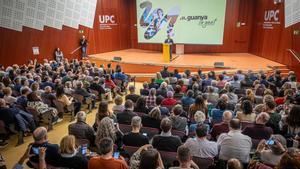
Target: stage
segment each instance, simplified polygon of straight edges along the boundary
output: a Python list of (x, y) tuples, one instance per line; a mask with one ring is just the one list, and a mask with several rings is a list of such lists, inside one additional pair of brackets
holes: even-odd
[[(205, 72), (213, 70), (217, 72), (226, 71), (229, 73), (233, 73), (237, 70), (241, 70), (245, 71), (252, 70), (256, 72), (262, 70), (266, 72), (270, 71), (274, 68), (278, 68), (283, 70), (283, 72), (289, 71), (286, 66), (276, 62), (254, 55), (247, 53), (210, 53), (188, 54), (177, 56), (173, 53), (173, 58), (178, 57), (169, 63), (164, 63), (163, 58), (161, 52), (133, 49), (127, 49), (129, 50), (124, 50), (105, 53), (90, 55), (89, 60), (96, 63), (97, 65), (111, 63), (115, 66), (116, 64), (120, 64), (122, 67), (124, 72), (138, 77), (140, 81), (147, 80), (143, 78), (154, 77), (156, 72), (160, 71), (164, 65), (168, 65), (170, 70), (178, 69), (181, 72), (189, 68), (193, 73), (200, 69)], [(214, 65), (215, 62), (224, 62), (224, 68), (215, 68)], [(113, 58), (117, 56), (123, 59), (120, 61), (113, 61)]]

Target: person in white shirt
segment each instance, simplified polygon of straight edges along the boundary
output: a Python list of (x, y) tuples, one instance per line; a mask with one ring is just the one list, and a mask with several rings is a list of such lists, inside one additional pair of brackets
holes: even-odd
[(195, 157), (206, 158), (213, 158), (217, 156), (218, 154), (218, 146), (216, 142), (214, 142), (207, 140), (207, 125), (203, 124), (199, 124), (196, 129), (196, 133), (197, 137), (195, 138), (189, 138), (184, 145), (188, 147), (190, 149), (191, 155)]
[(250, 137), (245, 135), (241, 133), (241, 125), (239, 120), (235, 118), (230, 121), (230, 130), (228, 133), (224, 133), (220, 135), (217, 141), (220, 150), (219, 153), (219, 159), (226, 161), (232, 158), (236, 158), (240, 160), (243, 163), (248, 163), (250, 159), (250, 151), (252, 146), (252, 142)]

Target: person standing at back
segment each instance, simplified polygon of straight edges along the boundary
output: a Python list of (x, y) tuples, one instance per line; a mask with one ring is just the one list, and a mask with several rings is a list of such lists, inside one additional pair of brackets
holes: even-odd
[(80, 40), (80, 44), (82, 52), (82, 59), (83, 59), (87, 57), (87, 48), (88, 42), (86, 38), (84, 37), (86, 36), (82, 36), (82, 39)]

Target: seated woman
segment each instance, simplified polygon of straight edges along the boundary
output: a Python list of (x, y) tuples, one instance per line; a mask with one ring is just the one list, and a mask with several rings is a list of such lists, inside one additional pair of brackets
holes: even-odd
[(161, 73), (159, 72), (156, 73), (155, 83), (160, 85), (163, 81), (164, 83), (164, 78), (163, 80)]
[(61, 157), (59, 160), (60, 167), (76, 169), (87, 169), (88, 167), (88, 161), (84, 156), (87, 154), (82, 154), (82, 152), (80, 150), (79, 153), (76, 149), (75, 141), (75, 137), (72, 135), (68, 135), (64, 137), (63, 137), (60, 143), (60, 153)]
[(200, 95), (196, 97), (194, 104), (193, 104), (190, 106), (188, 114), (189, 118), (193, 118), (195, 113), (198, 111), (201, 111), (205, 113), (206, 115), (208, 111), (208, 110), (207, 106), (205, 102), (205, 99)]
[(154, 108), (150, 111), (148, 115), (146, 115), (142, 116), (142, 123), (144, 127), (148, 127), (160, 129), (161, 115), (161, 113), (159, 107), (156, 107)]
[(163, 162), (159, 153), (156, 149), (153, 149), (152, 145), (151, 145), (148, 144), (141, 147), (134, 153), (130, 159), (130, 168), (133, 169), (160, 169), (164, 168)]
[(123, 104), (123, 98), (121, 96), (117, 95), (114, 100), (115, 104), (112, 108), (113, 113), (116, 114), (124, 111), (125, 108)]
[(109, 111), (108, 106), (108, 102), (106, 101), (101, 101), (99, 104), (98, 112), (96, 114), (95, 118), (95, 122), (93, 126), (94, 130), (97, 131), (98, 127), (100, 122), (103, 118), (108, 117), (111, 119), (112, 119), (113, 122), (117, 122), (117, 118), (116, 115)]
[(145, 97), (139, 97), (139, 99), (138, 99), (134, 108), (134, 112), (139, 112), (148, 114), (150, 110), (146, 105), (146, 101)]
[(39, 114), (43, 116), (43, 114), (48, 113), (46, 112), (51, 112), (52, 118), (52, 122), (62, 122), (60, 121), (64, 120), (59, 117), (56, 109), (52, 107), (49, 107), (47, 104), (43, 103), (41, 98), (34, 92), (30, 92), (32, 93), (28, 94), (27, 99), (28, 99), (27, 106), (32, 108), (36, 110)]
[(242, 111), (238, 111), (237, 113), (237, 117), (240, 121), (249, 122), (255, 122), (256, 116), (256, 115), (257, 114), (253, 113), (253, 109), (251, 101), (247, 100), (244, 100), (242, 103), (241, 107)]
[(193, 121), (189, 128), (189, 133), (194, 133), (196, 130), (198, 125), (201, 124), (205, 124), (205, 125), (207, 129), (207, 134), (209, 134), (210, 128), (209, 124), (207, 124), (206, 117), (206, 115), (201, 111), (197, 111), (194, 116), (194, 123)]
[(74, 101), (74, 108), (75, 115), (80, 111), (81, 107), (81, 103), (79, 102), (75, 102), (74, 99), (72, 98), (74, 97), (67, 97), (67, 95), (65, 94), (63, 86), (58, 86), (56, 89), (56, 95), (57, 99), (63, 103), (65, 107), (70, 106), (72, 103)]
[(184, 95), (184, 94), (181, 90), (181, 86), (180, 85), (176, 85), (174, 94), (174, 98), (177, 100), (181, 100)]
[(96, 145), (98, 145), (101, 139), (105, 137), (107, 137), (111, 138), (118, 147), (119, 148), (123, 147), (122, 146), (122, 138), (123, 134), (120, 130), (118, 125), (116, 122), (116, 126), (112, 119), (108, 117), (105, 117), (99, 122), (98, 127), (95, 142)]

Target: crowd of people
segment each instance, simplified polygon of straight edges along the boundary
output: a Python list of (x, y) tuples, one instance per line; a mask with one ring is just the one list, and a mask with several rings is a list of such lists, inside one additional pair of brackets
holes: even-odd
[[(44, 60), (44, 62), (31, 61), (25, 65), (13, 65), (6, 68), (0, 66), (0, 105), (1, 147), (5, 146), (9, 135), (17, 133), (20, 138), (17, 144), (22, 144), (22, 137), (32, 135), (34, 140), (14, 168), (23, 168), (23, 163), (27, 160), (26, 165), (32, 168), (56, 168), (93, 169), (99, 168), (116, 169), (157, 169), (170, 168), (174, 169), (197, 168), (226, 168), (230, 169), (257, 168), (300, 169), (300, 162), (299, 144), (300, 138), (300, 90), (295, 73), (291, 72), (284, 78), (279, 70), (274, 70), (273, 74), (237, 71), (234, 75), (229, 75), (225, 72), (217, 75), (212, 71), (205, 75), (201, 70), (194, 74), (187, 70), (181, 73), (177, 70), (170, 72), (166, 66), (149, 82), (144, 82), (142, 89), (138, 92), (133, 84), (128, 86), (129, 76), (124, 73), (118, 64), (114, 70), (110, 64), (98, 66), (94, 63), (63, 59), (62, 62)], [(48, 138), (47, 134), (49, 130), (54, 129), (53, 125), (62, 121), (69, 110), (73, 111), (77, 121), (68, 125), (68, 135), (63, 137), (59, 145), (51, 142)], [(93, 126), (89, 125), (86, 121), (87, 114), (82, 107), (89, 101), (92, 109), (98, 108)], [(108, 104), (113, 104), (110, 110)]]

